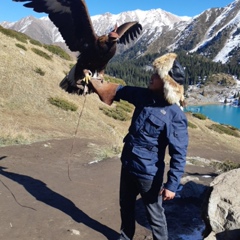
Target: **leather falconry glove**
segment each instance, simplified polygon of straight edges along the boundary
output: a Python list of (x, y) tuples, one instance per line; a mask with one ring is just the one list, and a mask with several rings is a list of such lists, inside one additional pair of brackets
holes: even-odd
[(89, 85), (90, 89), (93, 89), (95, 93), (97, 93), (101, 101), (108, 105), (111, 105), (114, 99), (116, 93), (117, 87), (118, 89), (119, 84), (109, 82), (100, 80), (98, 79), (91, 78), (91, 80), (89, 80)]

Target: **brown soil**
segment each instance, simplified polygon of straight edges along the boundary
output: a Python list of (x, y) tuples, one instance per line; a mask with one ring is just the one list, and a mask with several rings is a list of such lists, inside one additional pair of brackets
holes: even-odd
[[(46, 142), (35, 143), (30, 145), (14, 146), (5, 147), (1, 148), (0, 195), (1, 216), (0, 221), (1, 228), (0, 235), (0, 239), (9, 240), (21, 239), (28, 240), (38, 239), (47, 240), (70, 240), (74, 239), (95, 240), (108, 239), (112, 240), (117, 239), (120, 223), (118, 199), (119, 184), (120, 162), (118, 157), (96, 162), (92, 149), (93, 146), (101, 144), (87, 139), (66, 139), (64, 140), (54, 140)], [(186, 169), (186, 174), (198, 175), (214, 173), (210, 167), (198, 167), (188, 166)], [(135, 239), (140, 240), (149, 235), (149, 231), (138, 224)], [(208, 185), (210, 178), (207, 183), (203, 183)]]

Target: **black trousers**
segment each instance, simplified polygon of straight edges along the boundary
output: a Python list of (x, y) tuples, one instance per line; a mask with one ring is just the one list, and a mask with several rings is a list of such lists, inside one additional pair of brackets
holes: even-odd
[(129, 173), (126, 169), (122, 168), (121, 172), (120, 187), (120, 201), (121, 225), (121, 235), (120, 239), (125, 240), (132, 240), (135, 232), (135, 206), (137, 195), (140, 194), (142, 198), (145, 208), (146, 208), (147, 218), (151, 227), (153, 238), (155, 240), (167, 240), (168, 238), (167, 224), (163, 206), (162, 205), (162, 196), (159, 195), (159, 192), (162, 186), (163, 179), (161, 178), (157, 180), (151, 180), (141, 179)]

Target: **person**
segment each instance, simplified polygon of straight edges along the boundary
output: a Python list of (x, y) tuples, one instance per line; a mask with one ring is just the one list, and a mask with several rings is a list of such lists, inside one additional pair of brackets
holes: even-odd
[[(153, 63), (155, 72), (152, 75), (149, 82), (148, 88), (143, 88), (131, 86), (123, 86), (112, 83), (102, 82), (92, 79), (91, 83), (94, 90), (99, 96), (102, 101), (109, 105), (114, 101), (124, 100), (132, 103), (135, 107), (128, 133), (123, 140), (124, 144), (121, 156), (122, 165), (120, 179), (120, 205), (121, 225), (120, 240), (132, 240), (135, 232), (135, 203), (138, 195), (140, 194), (146, 209), (147, 218), (151, 227), (152, 235), (154, 240), (167, 240), (168, 236), (167, 223), (162, 201), (174, 199), (185, 166), (188, 143), (187, 119), (179, 104), (183, 98), (182, 85), (184, 81), (184, 70), (176, 59), (177, 55), (174, 53), (168, 53), (156, 59)], [(170, 155), (170, 168), (167, 174), (167, 180), (163, 184), (165, 164), (164, 160), (167, 147)]]

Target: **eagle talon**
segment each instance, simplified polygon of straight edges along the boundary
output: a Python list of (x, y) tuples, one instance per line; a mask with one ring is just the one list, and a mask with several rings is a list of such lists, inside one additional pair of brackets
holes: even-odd
[(92, 76), (92, 72), (90, 70), (84, 69), (83, 72), (85, 76), (82, 80), (87, 84), (85, 85), (88, 85), (90, 80), (91, 80)]

